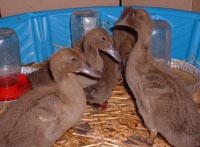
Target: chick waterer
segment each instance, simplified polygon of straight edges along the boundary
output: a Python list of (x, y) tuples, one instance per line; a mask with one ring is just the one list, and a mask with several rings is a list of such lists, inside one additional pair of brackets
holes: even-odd
[(72, 46), (74, 47), (81, 42), (82, 39), (85, 34), (92, 29), (99, 27), (100, 27), (100, 15), (98, 11), (94, 10), (81, 10), (77, 11), (76, 10), (73, 14), (72, 12), (71, 21), (71, 26), (72, 42)]
[(0, 28), (0, 76), (0, 101), (9, 101), (17, 99), (24, 93), (28, 91), (31, 87), (25, 75), (21, 74), (21, 63), (19, 45), (18, 37), (16, 33), (13, 29), (7, 28)]
[(170, 68), (171, 60), (171, 28), (169, 24), (169, 23), (164, 20), (154, 20), (153, 23), (152, 40), (152, 54), (155, 59), (160, 62), (164, 64), (169, 66)]

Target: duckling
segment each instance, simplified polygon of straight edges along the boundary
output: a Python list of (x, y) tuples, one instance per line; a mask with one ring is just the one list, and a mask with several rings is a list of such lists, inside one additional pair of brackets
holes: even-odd
[[(126, 62), (130, 53), (134, 46), (137, 40), (137, 35), (136, 31), (130, 28), (125, 26), (126, 27), (122, 26), (114, 26), (112, 30), (113, 30), (113, 35), (114, 45), (116, 49), (118, 49), (121, 56), (122, 60), (120, 67), (121, 72), (123, 80), (126, 77), (124, 77), (125, 75), (125, 70)], [(121, 17), (123, 17), (122, 15)]]
[[(79, 45), (80, 51), (85, 57), (89, 64), (94, 68), (101, 72), (103, 72), (105, 63), (103, 59), (101, 54), (103, 53), (108, 55), (109, 57), (113, 58), (116, 62), (120, 62), (121, 60), (121, 58), (118, 51), (113, 47), (113, 42), (111, 37), (107, 31), (105, 29), (101, 28), (95, 28), (86, 33), (86, 34), (83, 39), (83, 41)], [(86, 85), (85, 83), (85, 87), (88, 87), (98, 82), (99, 81), (93, 80), (93, 83), (91, 80), (93, 79), (85, 79), (82, 77), (78, 80), (82, 81), (82, 80), (86, 81), (90, 81), (90, 84)]]
[(50, 70), (49, 63), (49, 59), (45, 61), (44, 61), (37, 70), (29, 74), (28, 75), (28, 80), (30, 81), (32, 88), (37, 88), (39, 86), (43, 86), (47, 84), (55, 82), (53, 81), (53, 77)]
[(167, 70), (167, 65), (166, 67), (155, 61), (151, 56), (152, 22), (150, 15), (143, 9), (126, 8), (124, 11), (123, 17), (115, 24), (118, 25), (126, 26), (135, 30), (137, 33), (138, 38), (136, 43), (128, 58), (125, 73), (126, 80), (130, 89), (135, 97), (138, 110), (141, 115), (143, 119), (145, 124), (150, 131), (150, 135), (148, 139), (147, 138), (147, 143), (152, 143), (158, 132), (172, 145), (178, 147), (200, 147), (200, 115), (197, 110), (196, 106), (192, 99), (192, 97), (185, 88), (184, 84), (176, 77), (172, 71)]
[[(112, 92), (112, 90), (116, 84), (120, 76), (119, 64), (121, 61), (121, 57), (117, 49), (114, 48), (114, 44), (112, 36), (104, 29), (100, 28), (96, 28), (94, 32), (94, 30), (87, 33), (88, 37), (84, 39), (83, 43), (83, 47), (86, 58), (89, 64), (101, 71), (102, 71), (102, 78), (99, 79), (94, 85), (84, 88), (86, 95), (88, 104), (95, 104), (100, 105), (103, 109), (106, 105), (106, 101), (110, 96)], [(98, 69), (97, 64), (98, 66), (100, 62), (104, 66), (100, 65), (101, 69)], [(101, 51), (97, 53), (97, 49)]]
[(54, 54), (50, 60), (50, 69), (55, 82), (49, 84), (45, 86), (41, 86), (32, 90), (28, 93), (24, 95), (6, 111), (0, 115), (0, 139), (1, 147), (48, 147), (53, 145), (57, 139), (59, 139), (64, 133), (67, 130), (73, 126), (78, 122), (82, 115), (84, 111), (86, 104), (86, 98), (82, 87), (77, 79), (77, 73), (82, 73), (86, 74), (95, 78), (100, 78), (101, 74), (97, 71), (90, 67), (86, 62), (85, 58), (75, 51), (69, 48), (61, 49), (61, 50)]
[(119, 52), (122, 58), (122, 69), (124, 69), (125, 64), (129, 55), (135, 44), (137, 40), (137, 34), (134, 30), (127, 27), (121, 26), (114, 26), (113, 31), (113, 37), (115, 48), (119, 50)]

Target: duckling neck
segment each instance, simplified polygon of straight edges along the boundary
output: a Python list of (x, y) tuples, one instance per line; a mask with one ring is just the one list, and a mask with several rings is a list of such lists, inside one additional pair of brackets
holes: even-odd
[[(150, 58), (149, 54), (150, 50), (151, 40), (150, 42), (151, 37), (146, 36), (147, 38), (144, 37), (145, 34), (138, 34), (138, 39), (129, 56), (127, 62), (125, 70), (125, 75), (127, 82), (130, 87), (131, 90), (137, 98), (139, 95), (138, 91), (141, 90), (138, 88), (139, 80), (140, 82), (140, 77), (144, 71), (145, 70), (147, 69), (149, 62), (149, 58)], [(139, 99), (136, 99), (137, 104), (138, 103), (141, 103)]]
[(143, 62), (148, 58), (151, 56), (151, 33), (150, 33), (146, 31), (140, 31), (138, 34), (138, 39), (135, 45), (130, 54), (128, 61), (132, 63), (136, 63), (137, 64), (139, 62)]
[(70, 73), (61, 80), (58, 81), (60, 82), (56, 82), (56, 84), (58, 92), (59, 97), (62, 99), (63, 103), (64, 103), (72, 107), (76, 110), (82, 111), (83, 113), (86, 102), (86, 97), (85, 97), (83, 89), (80, 84), (75, 74)]
[(151, 38), (152, 34), (152, 29), (146, 28), (144, 28), (138, 31), (138, 43), (144, 46), (145, 47), (150, 46), (151, 45), (152, 37)]
[(100, 56), (99, 51), (95, 49), (90, 46), (91, 47), (88, 47), (85, 51), (85, 55), (86, 59), (91, 66), (96, 69), (96, 70), (101, 71), (103, 70), (103, 66), (104, 66), (102, 57)]

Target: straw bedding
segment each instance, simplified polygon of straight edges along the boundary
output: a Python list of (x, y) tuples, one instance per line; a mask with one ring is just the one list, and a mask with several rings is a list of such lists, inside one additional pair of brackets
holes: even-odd
[[(129, 140), (129, 136), (135, 135), (145, 139), (149, 134), (148, 130), (145, 127), (140, 116), (138, 115), (137, 110), (133, 96), (130, 93), (121, 79), (117, 85), (112, 92), (112, 96), (109, 99), (107, 108), (102, 110), (96, 109), (88, 105), (87, 105), (83, 116), (80, 122), (88, 124), (88, 128), (84, 129), (79, 127), (78, 125), (65, 132), (65, 134), (52, 146), (55, 147), (113, 147), (128, 147), (132, 145), (125, 142)], [(153, 147), (172, 147), (160, 136), (158, 136), (155, 141)], [(195, 102), (198, 106), (200, 113), (200, 88), (193, 96)], [(0, 109), (0, 113), (5, 110), (5, 105), (3, 104)]]

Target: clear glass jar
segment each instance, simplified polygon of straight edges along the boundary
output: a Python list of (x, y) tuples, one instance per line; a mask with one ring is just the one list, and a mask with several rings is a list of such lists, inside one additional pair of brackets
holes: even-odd
[(81, 41), (84, 35), (90, 30), (94, 28), (100, 27), (100, 16), (98, 11), (92, 10), (80, 10), (78, 11), (74, 11), (76, 12), (72, 13), (71, 20), (71, 28), (72, 42), (72, 46), (75, 47), (75, 44), (79, 44)]
[(20, 53), (18, 37), (16, 33), (13, 29), (7, 28), (0, 28), (0, 87), (7, 87), (16, 84), (18, 81), (18, 76), (21, 72), (21, 65)]
[(168, 22), (167, 22), (163, 20), (153, 20), (153, 24), (152, 39), (152, 54), (154, 58), (155, 59), (160, 62), (164, 64), (169, 66), (170, 68), (171, 62), (171, 28)]

